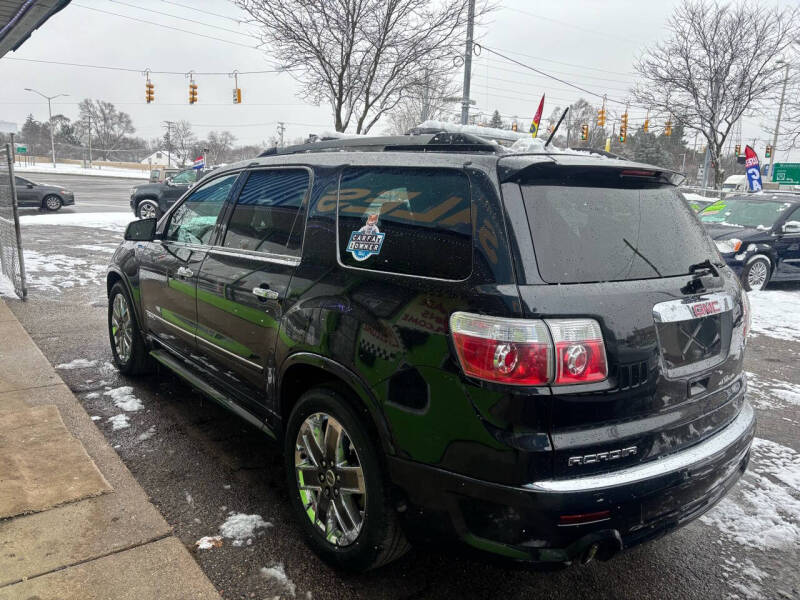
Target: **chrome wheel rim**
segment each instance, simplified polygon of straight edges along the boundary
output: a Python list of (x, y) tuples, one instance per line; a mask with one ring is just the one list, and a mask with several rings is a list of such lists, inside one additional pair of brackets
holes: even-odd
[(142, 219), (152, 218), (156, 218), (156, 208), (154, 204), (150, 202), (142, 202), (139, 207), (139, 214)]
[(126, 364), (130, 358), (132, 346), (132, 322), (129, 307), (125, 298), (122, 294), (117, 294), (114, 299), (112, 307), (111, 330), (115, 350), (120, 361)]
[(45, 201), (47, 208), (51, 210), (55, 210), (60, 207), (61, 203), (58, 197), (52, 196), (48, 196)]
[(750, 267), (748, 274), (748, 284), (751, 290), (760, 290), (765, 287), (768, 275), (768, 269), (766, 264), (762, 261), (755, 261)]
[(355, 542), (363, 526), (366, 503), (366, 491), (363, 471), (359, 457), (348, 433), (336, 419), (325, 413), (317, 412), (305, 419), (297, 435), (295, 454), (296, 478), (301, 501), (308, 517), (318, 532), (332, 545), (343, 547)]

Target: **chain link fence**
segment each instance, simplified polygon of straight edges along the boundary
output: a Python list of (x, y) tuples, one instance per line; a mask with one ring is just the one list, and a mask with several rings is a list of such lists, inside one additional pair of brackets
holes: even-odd
[(25, 300), (27, 293), (20, 227), (17, 206), (13, 156), (11, 144), (3, 144), (0, 148), (0, 273), (11, 281), (15, 292), (21, 299)]

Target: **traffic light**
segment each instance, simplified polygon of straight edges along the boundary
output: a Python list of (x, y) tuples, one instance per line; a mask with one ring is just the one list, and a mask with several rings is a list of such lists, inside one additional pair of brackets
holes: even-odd
[(146, 83), (146, 103), (150, 103), (154, 101), (154, 85), (148, 80)]
[(643, 124), (642, 128), (644, 133), (648, 133), (649, 129), (649, 119), (646, 118)]
[(603, 127), (605, 126), (606, 118), (606, 114), (604, 106), (603, 108), (598, 109), (597, 122), (597, 126), (599, 127)]
[(242, 101), (242, 96), (241, 89), (237, 87), (233, 89), (233, 103), (236, 104), (240, 104)]
[(198, 100), (198, 96), (197, 92), (198, 86), (193, 82), (191, 82), (189, 88), (189, 103), (192, 104), (196, 103)]
[(583, 124), (582, 126), (581, 124), (581, 140), (584, 141), (588, 139), (588, 134), (589, 128), (587, 124)]
[(735, 155), (736, 157), (740, 156), (741, 152), (741, 146), (742, 145), (739, 144), (735, 145)]
[(665, 128), (664, 133), (665, 136), (671, 136), (672, 130), (672, 125), (671, 120), (667, 120), (665, 124)]
[(626, 111), (621, 117), (621, 123), (620, 128), (619, 139), (620, 143), (626, 143), (628, 123), (628, 115)]
[(765, 158), (770, 158), (772, 153), (772, 147), (771, 145), (767, 145), (765, 151)]
[(513, 123), (512, 121), (511, 129), (513, 132), (517, 132), (518, 128), (517, 122), (515, 120)]

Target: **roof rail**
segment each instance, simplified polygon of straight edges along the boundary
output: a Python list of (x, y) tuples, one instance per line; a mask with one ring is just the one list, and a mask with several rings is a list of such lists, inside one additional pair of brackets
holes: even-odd
[(463, 152), (500, 153), (504, 151), (497, 145), (471, 134), (446, 132), (429, 132), (421, 135), (386, 136), (364, 136), (323, 140), (281, 148), (273, 147), (261, 153), (260, 157), (306, 153), (347, 151), (375, 152), (394, 151), (421, 152)]

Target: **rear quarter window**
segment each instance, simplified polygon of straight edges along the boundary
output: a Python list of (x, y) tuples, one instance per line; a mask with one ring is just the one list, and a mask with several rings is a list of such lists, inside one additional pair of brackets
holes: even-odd
[(352, 167), (344, 170), (341, 177), (337, 209), (339, 259), (345, 266), (399, 274), (454, 280), (466, 279), (472, 271), (472, 224), (469, 179), (463, 172), (454, 169), (390, 167)]

